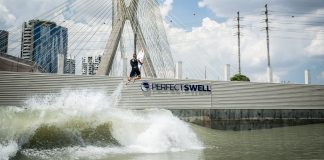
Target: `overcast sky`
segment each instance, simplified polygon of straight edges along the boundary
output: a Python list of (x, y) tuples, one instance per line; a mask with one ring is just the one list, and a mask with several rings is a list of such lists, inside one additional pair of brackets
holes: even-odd
[[(238, 0), (159, 0), (162, 15), (164, 17), (166, 30), (175, 61), (183, 61), (185, 69), (184, 76), (190, 78), (204, 78), (205, 66), (207, 70), (207, 79), (218, 80), (223, 80), (223, 72), (225, 64), (231, 64), (231, 75), (237, 73), (237, 37), (234, 36), (236, 32), (234, 19), (238, 10), (240, 12), (242, 19), (241, 23), (243, 27), (241, 40), (242, 68), (242, 73), (248, 76), (252, 81), (259, 82), (265, 82), (267, 78), (266, 74), (267, 62), (265, 25), (264, 20), (264, 6), (267, 2), (270, 12), (270, 54), (274, 77), (275, 82), (304, 83), (304, 69), (311, 69), (311, 75), (312, 83), (317, 84), (324, 84), (324, 0), (273, 0), (269, 1), (259, 0), (250, 0), (246, 1)], [(20, 0), (0, 0), (0, 28), (6, 29), (14, 26), (21, 27), (22, 22), (35, 18), (67, 0), (30, 0), (26, 1)]]

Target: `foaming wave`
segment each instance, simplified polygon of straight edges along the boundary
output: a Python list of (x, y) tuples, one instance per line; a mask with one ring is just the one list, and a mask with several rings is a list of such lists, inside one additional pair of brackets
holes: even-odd
[(18, 148), (18, 144), (15, 142), (8, 142), (10, 143), (1, 144), (0, 142), (0, 160), (7, 160), (11, 157), (15, 156), (16, 152), (17, 154)]
[(193, 149), (198, 149), (202, 147), (202, 145), (198, 139), (195, 134), (188, 125), (174, 116), (172, 114), (170, 111), (157, 109), (152, 109), (148, 110), (139, 111), (119, 112), (115, 113), (116, 119), (113, 123), (113, 134), (116, 139), (124, 146), (129, 150), (138, 152), (149, 153), (157, 153), (171, 151), (181, 151)]
[[(1, 127), (0, 134), (0, 145), (4, 141), (12, 141), (13, 143), (5, 146), (1, 145), (1, 157), (11, 157), (18, 152), (30, 158), (42, 158), (47, 159), (46, 156), (53, 157), (57, 157), (69, 155), (68, 157), (93, 158), (104, 156), (110, 154), (145, 153), (153, 153), (174, 152), (190, 150), (202, 149), (203, 145), (199, 140), (188, 124), (180, 120), (167, 110), (159, 109), (135, 110), (130, 110), (115, 108), (115, 104), (118, 103), (121, 86), (110, 96), (106, 96), (105, 91), (92, 91), (88, 90), (78, 91), (72, 91), (64, 90), (60, 94), (50, 95), (43, 97), (34, 97), (26, 102), (25, 109), (12, 107), (7, 107), (0, 109), (1, 117), (1, 123), (6, 125)], [(72, 136), (73, 143), (66, 143), (70, 140), (61, 140)], [(53, 142), (54, 146), (48, 146), (48, 142)], [(108, 138), (107, 143), (103, 142)], [(62, 145), (58, 142), (65, 142)]]

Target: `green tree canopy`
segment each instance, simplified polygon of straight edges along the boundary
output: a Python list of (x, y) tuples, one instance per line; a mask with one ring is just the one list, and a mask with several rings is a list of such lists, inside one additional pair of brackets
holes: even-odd
[(250, 81), (250, 80), (247, 76), (239, 74), (234, 75), (232, 78), (231, 76), (231, 81)]

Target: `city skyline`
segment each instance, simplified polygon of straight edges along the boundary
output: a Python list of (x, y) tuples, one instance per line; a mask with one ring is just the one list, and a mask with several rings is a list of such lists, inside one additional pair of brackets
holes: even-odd
[[(282, 1), (260, 1), (242, 2), (234, 0), (230, 2), (219, 0), (214, 1), (204, 0), (190, 0), (185, 3), (179, 1), (167, 0), (158, 0), (165, 23), (165, 27), (175, 61), (183, 61), (185, 77), (193, 78), (198, 77), (203, 80), (205, 68), (207, 68), (208, 79), (222, 80), (224, 66), (231, 63), (231, 75), (237, 73), (237, 41), (235, 35), (234, 20), (237, 11), (241, 11), (243, 28), (242, 47), (242, 73), (250, 77), (253, 82), (266, 82), (266, 38), (264, 28), (265, 27), (263, 11), (265, 10), (264, 5), (268, 3), (270, 14), (270, 55), (273, 66), (274, 77), (274, 81), (278, 83), (283, 82), (300, 83), (304, 83), (304, 69), (310, 69), (311, 73), (311, 80), (313, 84), (324, 84), (323, 48), (321, 45), (323, 41), (323, 35), (320, 23), (316, 23), (319, 18), (323, 17), (323, 3), (318, 0), (310, 2), (301, 0), (281, 2)], [(31, 14), (21, 14), (31, 10), (34, 7), (27, 7), (20, 11), (15, 11), (15, 7), (23, 4), (18, 1), (10, 2), (5, 0), (0, 4), (6, 8), (6, 16), (1, 17), (5, 24), (10, 24), (18, 23), (19, 19), (34, 16), (50, 9), (48, 7)], [(88, 54), (92, 54), (89, 52), (81, 52), (79, 58)], [(45, 2), (36, 4), (38, 7), (45, 6)], [(57, 2), (49, 2), (54, 6), (65, 0)], [(201, 55), (195, 59), (197, 53)], [(91, 55), (96, 55), (99, 53), (94, 53)], [(194, 73), (189, 73), (189, 71), (194, 71)]]
[[(61, 72), (58, 70), (62, 69), (58, 66), (65, 66), (68, 48), (68, 29), (58, 25), (53, 22), (37, 20), (31, 20), (24, 23), (22, 31), (21, 56), (22, 59), (33, 61), (42, 68), (45, 72), (50, 73), (63, 73), (63, 68)], [(58, 56), (62, 54), (64, 56)]]
[(0, 30), (0, 54), (6, 54), (8, 50), (8, 38), (9, 34), (8, 32), (4, 30)]

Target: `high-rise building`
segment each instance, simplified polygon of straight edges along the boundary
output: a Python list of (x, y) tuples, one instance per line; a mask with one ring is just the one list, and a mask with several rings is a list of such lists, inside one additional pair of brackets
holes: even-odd
[(66, 63), (64, 69), (64, 74), (75, 74), (75, 60), (73, 59), (68, 58), (66, 61)]
[[(45, 72), (52, 73), (63, 73), (63, 71), (59, 71), (59, 68), (64, 68), (58, 66), (66, 66), (59, 63), (66, 63), (66, 59), (68, 47), (68, 29), (60, 26), (53, 22), (37, 20), (33, 20), (24, 23), (23, 26), (22, 35), (21, 58), (28, 60), (33, 61), (42, 68)], [(63, 57), (64, 59), (63, 61), (58, 57)]]
[(0, 54), (6, 54), (8, 50), (8, 41), (9, 33), (7, 31), (1, 30), (0, 31)]
[(97, 73), (99, 65), (101, 61), (101, 56), (98, 56), (94, 57), (90, 56), (88, 57), (83, 57), (82, 60), (82, 75), (95, 75)]

